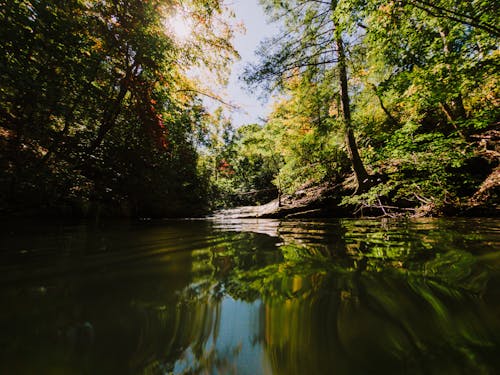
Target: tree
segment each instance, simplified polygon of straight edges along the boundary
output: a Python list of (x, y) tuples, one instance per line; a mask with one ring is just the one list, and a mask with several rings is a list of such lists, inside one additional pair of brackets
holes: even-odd
[(348, 71), (348, 57), (346, 51), (346, 41), (353, 37), (351, 30), (341, 17), (344, 3), (334, 1), (319, 2), (311, 0), (307, 1), (276, 2), (268, 1), (264, 3), (266, 11), (273, 16), (273, 20), (282, 20), (285, 26), (283, 33), (277, 37), (268, 40), (259, 48), (260, 63), (247, 69), (244, 78), (249, 83), (257, 83), (268, 82), (267, 88), (283, 87), (283, 83), (292, 76), (303, 74), (314, 76), (314, 81), (320, 81), (328, 71), (335, 68), (337, 77), (337, 90), (341, 104), (341, 113), (344, 127), (345, 145), (357, 182), (359, 192), (367, 190), (372, 183), (360, 157), (354, 134), (351, 111)]
[[(490, 33), (444, 16), (434, 16), (411, 2), (393, 2), (371, 1), (361, 14), (364, 33), (363, 42), (351, 51), (351, 60), (355, 61), (359, 88), (355, 96), (355, 120), (364, 139), (370, 140), (369, 147), (365, 147), (364, 154), (372, 167), (384, 176), (384, 182), (364, 197), (366, 205), (378, 205), (379, 197), (403, 205), (436, 207), (459, 206), (460, 199), (474, 192), (495, 164), (479, 158), (480, 152), (472, 140), (480, 133), (492, 128), (498, 120), (498, 86), (496, 40)], [(452, 9), (466, 9), (468, 2), (454, 2)], [(476, 12), (485, 11), (485, 4), (478, 2)]]
[[(155, 181), (160, 171), (180, 165), (192, 166), (192, 172), (179, 174), (182, 178), (171, 179), (170, 189), (158, 190), (156, 200), (169, 195), (168, 191), (182, 190), (182, 185), (196, 182), (196, 155), (192, 133), (203, 121), (204, 111), (197, 97), (200, 90), (185, 73), (192, 66), (205, 66), (222, 77), (228, 61), (236, 55), (230, 43), (232, 34), (223, 20), (225, 9), (220, 0), (198, 0), (182, 1), (150, 0), (89, 1), (73, 0), (62, 2), (50, 0), (37, 1), (13, 0), (1, 5), (0, 58), (0, 111), (3, 140), (7, 145), (0, 156), (0, 161), (5, 172), (0, 182), (7, 205), (60, 206), (74, 199), (100, 201), (103, 196), (109, 196), (116, 200), (137, 200), (131, 196), (140, 190), (125, 184), (118, 187), (115, 182), (125, 176), (141, 175), (143, 167)], [(166, 19), (180, 11), (197, 20), (191, 39), (180, 42), (165, 25)], [(125, 164), (132, 154), (146, 162)], [(147, 185), (147, 180), (136, 183)], [(127, 185), (133, 190), (124, 191)]]
[(410, 5), (424, 11), (429, 15), (436, 18), (443, 18), (487, 32), (490, 36), (500, 37), (500, 29), (498, 26), (498, 4), (487, 1), (456, 1), (444, 0), (436, 1), (414, 0), (401, 1), (401, 5)]
[[(416, 0), (387, 2), (377, 0), (363, 1), (354, 0), (330, 1), (297, 0), (291, 2), (263, 1), (268, 13), (276, 20), (281, 20), (284, 26), (282, 34), (264, 43), (259, 50), (260, 62), (248, 68), (244, 77), (250, 84), (262, 83), (268, 91), (279, 89), (285, 96), (282, 112), (300, 113), (295, 119), (288, 122), (290, 127), (306, 122), (315, 127), (327, 124), (334, 131), (337, 117), (342, 121), (345, 146), (358, 183), (357, 197), (343, 199), (345, 203), (355, 203), (383, 210), (383, 206), (401, 208), (399, 214), (423, 206), (435, 211), (443, 207), (460, 205), (460, 197), (471, 195), (498, 163), (479, 150), (473, 140), (482, 137), (479, 133), (495, 129), (499, 117), (498, 96), (498, 42), (494, 6), (490, 2), (440, 1), (430, 3)], [(313, 101), (304, 92), (319, 99), (327, 86), (330, 90), (330, 108), (319, 105), (321, 116), (312, 116), (306, 107)], [(377, 184), (367, 173), (359, 154), (359, 147), (377, 178)], [(290, 82), (297, 77), (304, 87), (291, 89)], [(297, 168), (285, 160), (283, 171)], [(353, 130), (363, 142), (357, 145)], [(316, 140), (327, 135), (316, 133)], [(276, 112), (269, 121), (280, 117)], [(304, 158), (301, 166), (308, 165)]]
[(326, 74), (322, 82), (314, 82), (304, 76), (298, 76), (288, 79), (283, 88), (284, 98), (277, 102), (266, 123), (262, 130), (273, 146), (274, 152), (280, 155), (283, 160), (278, 176), (281, 188), (285, 193), (292, 193), (306, 186), (339, 181), (342, 174), (348, 173), (350, 163), (347, 155), (342, 150), (343, 140), (342, 133), (338, 130), (343, 126), (341, 120), (336, 120), (332, 103), (336, 104), (339, 98), (331, 89), (332, 74)]
[(223, 116), (222, 111), (216, 111), (217, 117), (211, 122), (212, 134), (205, 144), (206, 148), (202, 155), (203, 169), (209, 174), (213, 188), (213, 202), (215, 207), (239, 205), (248, 205), (264, 203), (275, 198), (278, 189), (278, 197), (281, 190), (281, 186), (278, 175), (282, 162), (278, 144), (280, 137), (272, 135), (267, 126), (263, 128), (257, 124), (244, 125), (234, 130), (229, 120)]

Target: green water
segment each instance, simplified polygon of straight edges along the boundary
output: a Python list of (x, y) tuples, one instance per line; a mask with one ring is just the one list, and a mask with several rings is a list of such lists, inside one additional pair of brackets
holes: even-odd
[(494, 374), (500, 372), (500, 221), (489, 219), (461, 219), (457, 220), (426, 220), (402, 222), (357, 220), (325, 221), (290, 221), (256, 220), (215, 221), (206, 220), (64, 225), (45, 222), (3, 222), (0, 240), (0, 374), (431, 374)]

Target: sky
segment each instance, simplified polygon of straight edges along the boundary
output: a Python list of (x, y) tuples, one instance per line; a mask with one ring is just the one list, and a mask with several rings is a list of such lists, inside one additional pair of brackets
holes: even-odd
[(250, 62), (257, 60), (255, 52), (261, 41), (266, 37), (272, 36), (278, 32), (278, 27), (267, 23), (267, 18), (257, 0), (230, 0), (229, 4), (234, 11), (237, 21), (241, 21), (245, 25), (246, 33), (236, 35), (233, 45), (239, 53), (242, 58), (233, 67), (228, 86), (226, 90), (229, 101), (241, 107), (240, 111), (231, 113), (234, 127), (238, 127), (242, 125), (253, 123), (261, 123), (260, 118), (265, 118), (270, 111), (270, 103), (262, 103), (258, 98), (258, 92), (249, 92), (241, 87), (245, 84), (237, 79), (243, 71), (244, 66)]

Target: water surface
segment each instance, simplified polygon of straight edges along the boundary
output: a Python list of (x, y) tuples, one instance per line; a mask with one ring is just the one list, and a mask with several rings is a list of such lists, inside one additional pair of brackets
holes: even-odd
[(394, 374), (496, 374), (500, 368), (500, 221), (491, 219), (472, 219), (399, 221), (347, 220), (313, 221), (247, 220), (207, 220), (143, 222), (139, 223), (63, 224), (44, 222), (3, 222), (0, 243), (0, 373), (5, 374)]

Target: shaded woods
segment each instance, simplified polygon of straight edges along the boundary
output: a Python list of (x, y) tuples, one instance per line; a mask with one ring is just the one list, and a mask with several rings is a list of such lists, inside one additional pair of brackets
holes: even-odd
[[(192, 1), (184, 2), (154, 0), (92, 1), (37, 1), (11, 0), (0, 3), (0, 56), (1, 114), (0, 133), (1, 150), (0, 209), (5, 213), (47, 213), (77, 215), (99, 215), (172, 216), (194, 214), (202, 210), (207, 188), (197, 170), (196, 146), (207, 116), (196, 93), (199, 88), (186, 74), (187, 69), (201, 65), (208, 71), (221, 72), (235, 54), (230, 44), (231, 32), (221, 19), (225, 10), (219, 1)], [(168, 19), (179, 13), (197, 20), (196, 31), (190, 40), (177, 40), (175, 31), (168, 27)]]
[[(222, 110), (209, 115), (202, 102), (204, 89), (188, 76), (189, 68), (203, 68), (222, 78), (236, 54), (231, 45), (233, 30), (222, 0), (166, 1), (162, 0), (72, 1), (65, 2), (12, 0), (0, 2), (0, 169), (0, 210), (2, 214), (50, 213), (83, 216), (188, 216), (231, 205), (258, 204), (311, 187), (327, 186), (335, 204), (346, 214), (381, 216), (460, 214), (498, 214), (499, 158), (498, 10), (495, 2), (437, 1), (332, 1), (292, 0), (284, 2), (261, 0), (270, 19), (282, 25), (282, 34), (268, 37), (258, 50), (259, 60), (248, 66), (242, 78), (252, 87), (259, 87), (279, 98), (264, 125), (251, 124), (235, 129)], [(188, 39), (181, 41), (166, 25), (169, 18), (180, 11), (195, 22), (196, 28)]]

